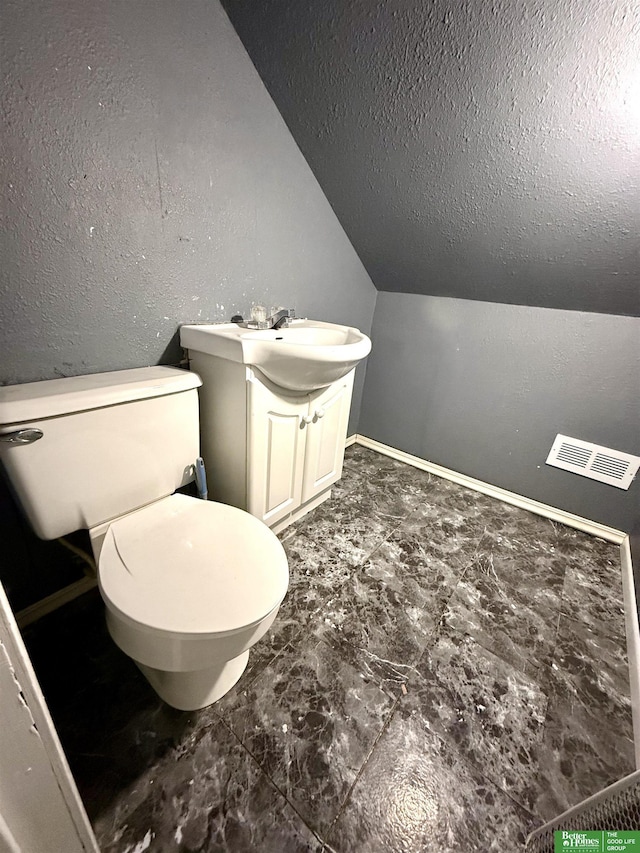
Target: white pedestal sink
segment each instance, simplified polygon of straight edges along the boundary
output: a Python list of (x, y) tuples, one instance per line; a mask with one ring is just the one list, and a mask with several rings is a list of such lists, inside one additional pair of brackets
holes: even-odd
[(371, 340), (356, 328), (309, 320), (294, 320), (281, 330), (251, 330), (236, 324), (182, 325), (179, 340), (188, 351), (191, 368), (203, 378), (200, 393), (201, 450), (208, 470), (209, 497), (247, 510), (278, 532), (331, 496), (331, 486), (341, 477), (355, 369), (355, 365), (370, 353)]
[(276, 385), (291, 392), (305, 393), (326, 387), (344, 376), (370, 353), (371, 340), (356, 328), (318, 321), (299, 319), (278, 330), (251, 330), (233, 323), (219, 324), (185, 325), (181, 327), (180, 340), (184, 348), (255, 367)]

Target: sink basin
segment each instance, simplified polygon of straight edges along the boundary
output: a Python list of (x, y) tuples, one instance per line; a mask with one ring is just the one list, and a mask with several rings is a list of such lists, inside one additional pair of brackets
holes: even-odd
[(180, 331), (181, 345), (187, 349), (253, 366), (275, 384), (286, 390), (302, 393), (325, 387), (344, 376), (370, 353), (371, 340), (356, 328), (318, 321), (292, 320), (290, 325), (277, 330), (250, 330), (235, 324), (183, 325)]

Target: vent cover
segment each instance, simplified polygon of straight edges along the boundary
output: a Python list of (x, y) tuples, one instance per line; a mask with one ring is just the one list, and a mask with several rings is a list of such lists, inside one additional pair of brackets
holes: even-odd
[(611, 449), (558, 434), (546, 460), (547, 464), (623, 489), (628, 489), (640, 465), (640, 458)]

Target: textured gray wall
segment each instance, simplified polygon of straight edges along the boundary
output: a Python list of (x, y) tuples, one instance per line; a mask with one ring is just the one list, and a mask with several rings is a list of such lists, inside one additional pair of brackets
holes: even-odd
[(112, 0), (100, 3), (6, 0), (2, 10), (5, 131), (1, 162), (5, 198), (3, 265), (0, 274), (0, 331), (2, 342), (0, 382), (12, 383), (178, 360), (177, 329), (180, 323), (218, 321), (248, 310), (252, 302), (294, 306), (299, 314), (369, 328), (377, 293), (217, 0), (139, 0), (135, 3)]
[(223, 0), (232, 20), (268, 88), (379, 290), (418, 293), (595, 312), (640, 315), (640, 5), (630, 0), (506, 0), (452, 3), (448, 0), (320, 0), (304, 3), (293, 0)]
[[(12, 383), (176, 361), (182, 356), (176, 334), (180, 323), (218, 321), (247, 310), (253, 302), (294, 306), (300, 315), (347, 323), (369, 332), (377, 293), (217, 0), (147, 0), (88, 3), (83, 0), (5, 0), (1, 14), (4, 129), (0, 163), (3, 191), (3, 259), (0, 271), (0, 383)], [(14, 606), (22, 607), (59, 587), (79, 573), (62, 547), (38, 542), (24, 525), (0, 477), (0, 538), (3, 544), (3, 581)], [(355, 392), (351, 430), (357, 421), (364, 371), (361, 367)]]
[(544, 465), (557, 432), (640, 456), (640, 318), (506, 305), (422, 295), (379, 293), (373, 328), (374, 347), (368, 363), (359, 432), (379, 441), (495, 485), (628, 532), (637, 519), (640, 503), (640, 478), (625, 491)]

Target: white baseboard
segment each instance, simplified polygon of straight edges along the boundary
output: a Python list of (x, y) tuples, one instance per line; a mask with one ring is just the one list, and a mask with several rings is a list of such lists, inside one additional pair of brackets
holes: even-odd
[(43, 599), (38, 601), (15, 614), (16, 622), (21, 629), (34, 622), (97, 586), (97, 579), (93, 577), (85, 577), (66, 586)]
[(636, 769), (640, 769), (640, 630), (636, 600), (636, 594), (629, 538), (627, 536), (621, 546), (622, 581), (625, 617), (628, 662), (629, 666), (630, 688), (635, 748)]
[(476, 479), (396, 449), (358, 433), (354, 438), (356, 443), (413, 466), (489, 496), (598, 537), (619, 545), (625, 540), (626, 536), (624, 532), (573, 514)]

